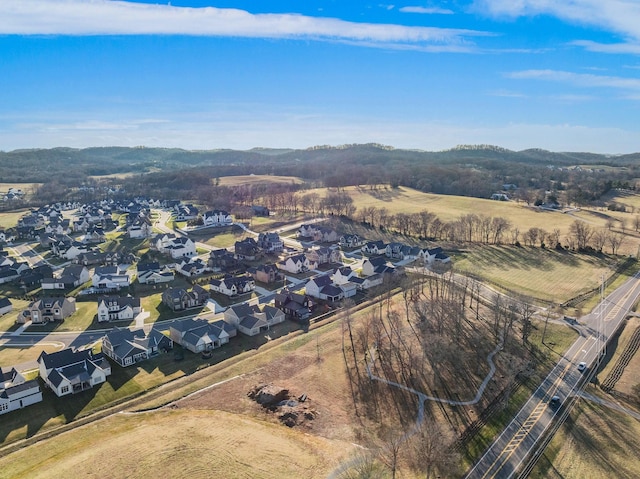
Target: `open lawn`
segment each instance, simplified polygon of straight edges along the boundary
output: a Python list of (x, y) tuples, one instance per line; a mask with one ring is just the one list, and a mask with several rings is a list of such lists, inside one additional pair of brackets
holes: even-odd
[(112, 416), (103, 421), (82, 427), (66, 435), (64, 442), (54, 438), (43, 442), (41, 453), (33, 454), (24, 450), (0, 459), (0, 469), (5, 477), (70, 477), (203, 478), (212, 476), (228, 478), (262, 478), (287, 477), (324, 478), (337, 460), (352, 446), (338, 441), (330, 441), (266, 422), (219, 411), (178, 411), (164, 410), (160, 412)]
[(561, 303), (598, 286), (603, 275), (608, 278), (614, 272), (617, 259), (606, 256), (588, 255), (535, 247), (497, 246), (484, 245), (471, 247), (453, 256), (454, 270), (472, 274), (506, 290), (516, 292), (545, 301)]
[(22, 209), (6, 212), (0, 212), (0, 228), (4, 229), (16, 227), (18, 221), (25, 213), (29, 211), (28, 209)]
[(277, 184), (304, 184), (304, 180), (300, 178), (287, 176), (263, 175), (243, 175), (239, 176), (227, 176), (219, 178), (221, 186), (233, 186), (259, 184), (268, 184), (272, 183)]
[(39, 343), (31, 344), (28, 338), (25, 338), (24, 346), (12, 346), (0, 345), (0, 366), (13, 366), (31, 361), (36, 361), (42, 351), (50, 353), (63, 349), (64, 345), (61, 343), (56, 344), (53, 342), (44, 341)]
[(21, 312), (29, 305), (29, 301), (22, 300), (16, 299), (10, 299), (13, 306), (13, 310), (5, 315), (0, 316), (0, 331), (5, 331), (12, 330), (16, 328), (15, 323), (16, 319)]
[[(598, 479), (621, 478), (635, 479), (640, 476), (640, 461), (638, 454), (640, 447), (640, 421), (610, 408), (584, 400), (579, 400), (565, 423), (554, 437), (529, 477), (551, 479)], [(593, 394), (595, 390), (590, 386), (586, 391)]]

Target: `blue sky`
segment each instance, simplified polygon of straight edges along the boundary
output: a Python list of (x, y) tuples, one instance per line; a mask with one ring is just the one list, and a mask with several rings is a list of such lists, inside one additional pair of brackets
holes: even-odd
[(159, 146), (198, 149), (270, 147), (306, 148), (314, 145), (376, 142), (401, 148), (440, 150), (463, 144), (493, 144), (516, 150), (535, 147), (552, 150), (621, 153), (640, 151), (640, 0), (433, 0), (381, 3), (358, 0), (250, 1), (173, 0), (166, 2), (91, 0), (0, 0), (0, 149), (65, 146)]

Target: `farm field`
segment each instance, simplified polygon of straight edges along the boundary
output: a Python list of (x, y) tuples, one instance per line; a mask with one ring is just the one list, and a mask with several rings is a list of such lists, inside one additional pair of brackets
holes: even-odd
[[(554, 437), (529, 477), (551, 479), (581, 479), (586, 478), (595, 479), (626, 478), (630, 479), (640, 477), (640, 461), (637, 453), (640, 448), (640, 421), (622, 413), (586, 400), (580, 400), (565, 423)], [(590, 386), (586, 392), (595, 393)]]
[[(386, 208), (390, 214), (402, 213), (415, 213), (426, 210), (434, 214), (443, 222), (453, 221), (464, 215), (473, 213), (493, 217), (503, 217), (511, 222), (512, 226), (517, 227), (521, 233), (532, 227), (538, 227), (550, 232), (556, 228), (560, 230), (562, 239), (566, 236), (572, 223), (577, 219), (582, 219), (594, 228), (605, 228), (608, 221), (612, 219), (614, 231), (621, 231), (620, 219), (624, 219), (626, 223), (625, 233), (627, 237), (621, 248), (622, 254), (636, 254), (640, 243), (640, 236), (631, 227), (635, 215), (630, 213), (614, 212), (603, 209), (592, 209), (586, 208), (568, 213), (542, 210), (535, 207), (513, 201), (504, 202), (470, 197), (431, 194), (404, 187), (394, 189), (382, 187), (374, 190), (363, 187), (346, 187), (340, 190), (349, 194), (353, 200), (353, 205), (359, 209), (366, 207)], [(326, 187), (312, 190), (306, 190), (303, 194), (314, 192), (323, 197), (331, 190)], [(640, 195), (626, 196), (628, 202), (640, 205)]]
[(221, 186), (235, 186), (242, 185), (265, 184), (273, 183), (278, 184), (278, 183), (295, 184), (302, 184), (305, 182), (301, 178), (288, 176), (262, 175), (243, 175), (239, 176), (225, 176), (219, 178)]
[(601, 257), (533, 247), (526, 247), (485, 245), (472, 247), (453, 256), (454, 267), (456, 271), (473, 274), (487, 280), (491, 283), (507, 290), (516, 292), (545, 301), (560, 303), (598, 286), (603, 275), (608, 278), (614, 272), (617, 262), (616, 258)]
[(29, 210), (27, 209), (22, 209), (6, 212), (0, 213), (0, 228), (4, 229), (13, 228), (17, 225), (18, 220)]
[(0, 470), (9, 477), (96, 477), (179, 478), (183, 477), (200, 478), (215, 476), (229, 478), (258, 478), (289, 477), (324, 478), (333, 464), (352, 446), (338, 441), (330, 441), (270, 423), (219, 411), (204, 411), (164, 410), (160, 412), (112, 416), (102, 421), (79, 428), (65, 435), (64, 441), (54, 438), (43, 442), (41, 454), (33, 454), (29, 448), (0, 459)]

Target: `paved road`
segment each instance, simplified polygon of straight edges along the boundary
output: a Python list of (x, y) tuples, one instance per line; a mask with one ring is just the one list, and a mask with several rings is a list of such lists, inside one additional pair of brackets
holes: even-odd
[(580, 336), (569, 349), (506, 428), (469, 472), (466, 477), (470, 479), (481, 478), (511, 478), (535, 448), (538, 441), (554, 419), (560, 412), (561, 406), (553, 407), (548, 403), (553, 396), (559, 396), (561, 405), (568, 397), (579, 393), (583, 385), (583, 374), (576, 369), (579, 362), (586, 362), (589, 368), (594, 367), (606, 342), (619, 326), (640, 296), (640, 273), (636, 275), (612, 293), (588, 315), (581, 318), (578, 328)]

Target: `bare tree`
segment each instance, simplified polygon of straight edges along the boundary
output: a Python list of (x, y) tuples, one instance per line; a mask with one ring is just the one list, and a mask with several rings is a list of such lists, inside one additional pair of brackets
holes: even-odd
[(611, 252), (613, 255), (617, 254), (624, 241), (626, 237), (621, 233), (610, 233), (607, 238), (609, 245), (611, 248)]
[(571, 235), (574, 237), (576, 244), (578, 250), (582, 250), (586, 248), (589, 244), (591, 238), (594, 232), (593, 228), (586, 223), (580, 220), (576, 220), (571, 224), (570, 229)]

